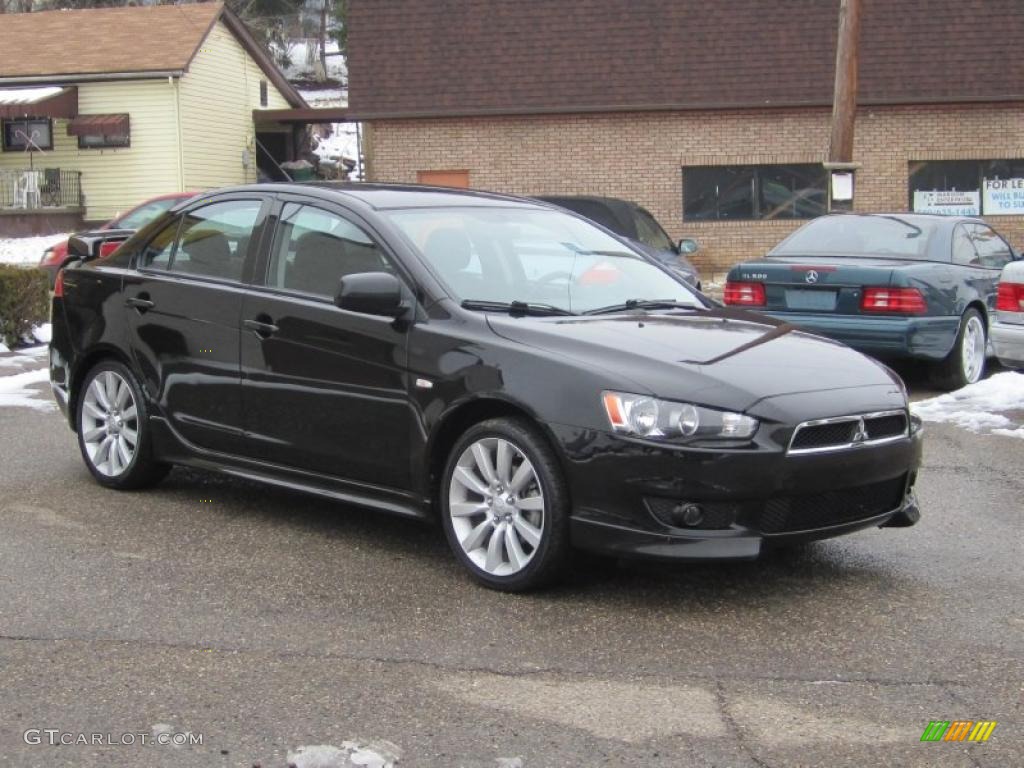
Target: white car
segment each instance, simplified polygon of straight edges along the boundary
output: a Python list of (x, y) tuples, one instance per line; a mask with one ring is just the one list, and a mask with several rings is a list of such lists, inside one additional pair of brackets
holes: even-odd
[(1024, 370), (1024, 261), (1015, 261), (1005, 266), (1001, 275), (997, 293), (996, 316), (991, 325), (991, 340), (996, 355), (1005, 367)]

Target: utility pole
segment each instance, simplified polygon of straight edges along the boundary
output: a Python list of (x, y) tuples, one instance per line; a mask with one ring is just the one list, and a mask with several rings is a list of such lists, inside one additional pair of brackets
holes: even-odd
[(840, 6), (830, 141), (826, 166), (830, 173), (829, 196), (830, 210), (851, 210), (853, 202), (853, 175), (857, 167), (853, 160), (854, 134), (857, 104), (860, 34), (862, 11), (862, 0), (840, 0)]

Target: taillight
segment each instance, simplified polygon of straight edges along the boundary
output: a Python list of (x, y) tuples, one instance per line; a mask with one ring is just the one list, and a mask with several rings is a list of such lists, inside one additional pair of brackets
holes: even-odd
[(738, 282), (728, 281), (725, 286), (723, 300), (726, 305), (749, 306), (765, 306), (766, 302), (765, 285), (759, 282)]
[(101, 243), (99, 251), (99, 258), (105, 258), (115, 252), (124, 241), (107, 241), (102, 243)]
[(54, 298), (62, 298), (64, 295), (64, 269), (61, 268), (56, 275), (53, 291)]
[(1024, 312), (1024, 284), (1020, 283), (1015, 283), (1001, 282), (998, 286), (996, 309), (1000, 311), (1015, 312)]
[(867, 312), (914, 314), (924, 313), (928, 308), (924, 297), (918, 289), (914, 288), (864, 287), (861, 303), (861, 310)]

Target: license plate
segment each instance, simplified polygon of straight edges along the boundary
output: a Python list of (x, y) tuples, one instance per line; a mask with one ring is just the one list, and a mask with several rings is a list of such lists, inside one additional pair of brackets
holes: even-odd
[(803, 310), (831, 311), (835, 310), (837, 291), (821, 290), (786, 290), (786, 303), (788, 309)]

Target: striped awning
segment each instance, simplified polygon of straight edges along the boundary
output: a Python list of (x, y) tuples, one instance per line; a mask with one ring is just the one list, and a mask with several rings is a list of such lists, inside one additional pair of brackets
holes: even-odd
[(104, 115), (81, 115), (68, 122), (67, 133), (70, 136), (124, 136), (129, 135), (129, 114), (106, 114)]
[(78, 96), (77, 87), (43, 86), (41, 87), (11, 88), (0, 88), (0, 118), (14, 119), (29, 117), (72, 118), (78, 114)]

